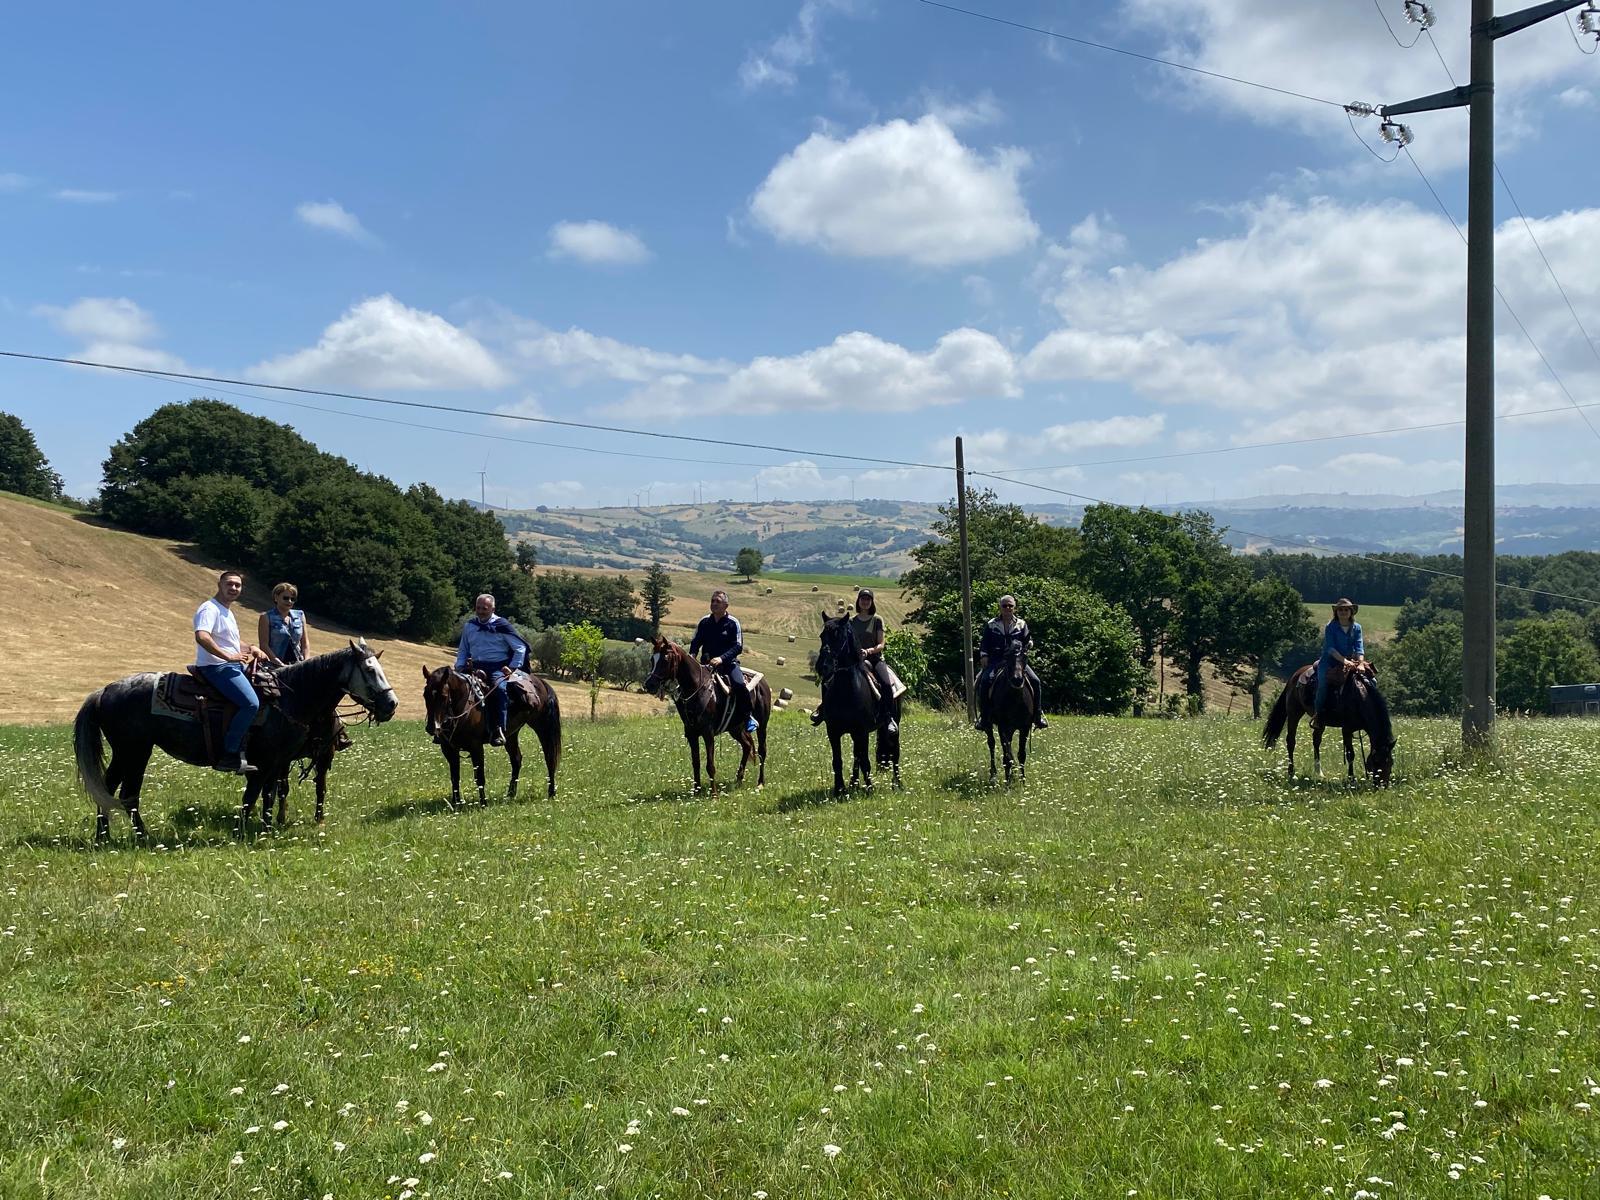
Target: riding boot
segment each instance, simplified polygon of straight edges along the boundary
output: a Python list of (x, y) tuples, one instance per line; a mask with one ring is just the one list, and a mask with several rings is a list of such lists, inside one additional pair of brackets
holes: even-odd
[(337, 725), (333, 748), (335, 752), (343, 751), (352, 747), (353, 743), (346, 730), (345, 724), (341, 720)]
[(891, 734), (897, 734), (899, 729), (897, 721), (890, 715), (886, 720), (883, 727), (884, 732)]
[(810, 719), (813, 727), (820, 726), (825, 720), (825, 714), (820, 702), (818, 706), (811, 714)]
[(506, 743), (506, 733), (504, 727), (496, 726), (491, 732), (489, 740), (489, 745), (497, 747), (503, 747)]
[(225, 751), (213, 766), (216, 771), (240, 775), (246, 775), (257, 772), (257, 768), (246, 761), (245, 754), (245, 746), (248, 741), (248, 736), (238, 751), (230, 752)]

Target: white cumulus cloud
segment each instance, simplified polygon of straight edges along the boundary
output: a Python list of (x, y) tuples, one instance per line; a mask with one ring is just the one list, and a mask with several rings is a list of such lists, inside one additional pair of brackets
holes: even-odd
[(843, 140), (825, 132), (814, 133), (774, 166), (749, 203), (753, 220), (781, 240), (813, 246), (843, 256), (902, 258), (922, 265), (941, 266), (977, 262), (1016, 252), (1036, 240), (1039, 232), (1020, 193), (1019, 176), (1029, 159), (1023, 150), (1002, 147), (986, 157), (963, 145), (944, 121), (932, 113), (913, 123), (900, 119), (866, 127)]
[(357, 242), (372, 243), (376, 240), (355, 215), (334, 200), (301, 202), (295, 209), (295, 215), (301, 223), (311, 228), (333, 233)]
[(792, 89), (797, 83), (800, 69), (812, 65), (819, 55), (822, 22), (829, 12), (850, 11), (850, 0), (805, 0), (790, 27), (770, 42), (750, 52), (741, 64), (738, 75), (741, 85), (750, 92), (765, 88)]
[(126, 297), (84, 297), (64, 307), (41, 305), (34, 312), (52, 322), (58, 329), (83, 343), (75, 356), (90, 361), (163, 371), (188, 372), (191, 368), (179, 357), (147, 344), (158, 339), (161, 331), (155, 319), (135, 301)]
[(56, 190), (53, 194), (56, 199), (71, 203), (88, 204), (104, 204), (116, 201), (119, 194), (114, 191), (66, 188)]
[(598, 220), (557, 222), (549, 231), (549, 256), (553, 258), (569, 258), (589, 264), (614, 265), (631, 265), (646, 261), (652, 256), (644, 242), (635, 234)]
[(447, 389), (498, 388), (510, 382), (510, 375), (480, 342), (439, 315), (406, 306), (387, 293), (360, 301), (325, 329), (316, 346), (258, 363), (250, 373), (273, 383), (375, 389)]

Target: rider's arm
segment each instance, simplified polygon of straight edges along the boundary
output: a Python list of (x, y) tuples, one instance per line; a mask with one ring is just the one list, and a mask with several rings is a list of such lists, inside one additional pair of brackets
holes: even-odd
[(270, 646), (271, 645), (269, 619), (267, 613), (262, 613), (258, 620), (258, 643), (265, 648), (269, 659), (275, 663), (279, 662), (276, 656), (271, 653)]
[(733, 643), (720, 657), (724, 659), (740, 657), (744, 648), (742, 642), (742, 628), (737, 618), (729, 616), (733, 629)]
[(459, 671), (465, 669), (469, 661), (468, 627), (464, 626), (460, 637), (458, 651), (455, 663), (455, 669)]
[(521, 638), (510, 635), (504, 635), (509, 650), (508, 659), (508, 665), (511, 670), (521, 670), (525, 665), (526, 647)]
[(688, 653), (691, 658), (697, 657), (701, 647), (706, 629), (706, 618), (702, 618), (697, 625), (688, 648)]
[(309, 657), (309, 649), (308, 624), (302, 611), (300, 615), (300, 654), (302, 660)]

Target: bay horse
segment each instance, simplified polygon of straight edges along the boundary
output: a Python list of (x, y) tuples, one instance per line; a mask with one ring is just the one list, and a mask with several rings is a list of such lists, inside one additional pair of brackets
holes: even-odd
[(1376, 788), (1388, 786), (1392, 777), (1393, 753), (1396, 742), (1388, 707), (1369, 671), (1358, 675), (1346, 672), (1329, 680), (1331, 699), (1328, 711), (1320, 720), (1314, 714), (1316, 675), (1315, 663), (1297, 670), (1285, 685), (1268, 716), (1262, 737), (1264, 746), (1271, 749), (1285, 729), (1289, 779), (1294, 778), (1294, 750), (1297, 726), (1302, 716), (1311, 716), (1315, 771), (1321, 775), (1320, 747), (1325, 724), (1341, 727), (1348, 779), (1355, 779), (1353, 738), (1358, 729), (1366, 734), (1370, 747), (1362, 765)]
[[(428, 733), (433, 736), (450, 767), (452, 806), (461, 804), (460, 775), (461, 755), (464, 751), (471, 760), (480, 806), (487, 806), (484, 749), (490, 738), (484, 700), (491, 683), (482, 672), (463, 673), (448, 665), (431, 670), (422, 667)], [(508, 708), (505, 747), (511, 764), (506, 799), (515, 800), (523, 758), (518, 736), (524, 727), (530, 727), (539, 741), (547, 770), (547, 797), (556, 796), (556, 776), (561, 754), (561, 718), (558, 697), (547, 681), (531, 673), (521, 673), (508, 684)]]
[[(336, 712), (323, 729), (312, 728), (302, 756), (309, 761), (301, 773), (302, 783), (308, 775), (313, 778), (315, 793), (315, 823), (320, 824), (324, 821), (327, 776), (336, 751), (350, 747), (350, 742), (345, 733), (343, 723)], [(263, 820), (267, 822), (270, 809), (275, 800), (277, 809), (277, 823), (281, 828), (286, 822), (292, 763), (286, 761), (277, 779), (268, 781), (262, 791)]]
[[(740, 693), (718, 691), (711, 670), (695, 660), (684, 648), (659, 635), (652, 642), (652, 670), (642, 685), (645, 692), (662, 696), (670, 686), (691, 754), (695, 794), (701, 790), (700, 744), (704, 742), (706, 771), (713, 796), (717, 791), (714, 750), (717, 736), (725, 731), (740, 745), (742, 753), (735, 783), (741, 783), (753, 753), (758, 759), (758, 786), (764, 785), (767, 731), (772, 709), (771, 687), (764, 678), (748, 690), (751, 698), (748, 704)], [(748, 716), (757, 720), (757, 730), (754, 739), (746, 727)]]
[(867, 751), (871, 734), (877, 730), (876, 765), (893, 769), (893, 786), (900, 787), (900, 740), (898, 730), (892, 734), (883, 727), (891, 716), (898, 725), (901, 701), (892, 696), (880, 696), (870, 680), (849, 616), (830, 616), (825, 609), (815, 672), (822, 689), (821, 708), (832, 748), (835, 797), (846, 791), (842, 770), (842, 740), (847, 734), (853, 743), (851, 786), (863, 778), (868, 791), (872, 788), (871, 765)]
[[(127, 676), (92, 693), (81, 706), (74, 723), (75, 757), (79, 780), (98, 807), (96, 841), (108, 839), (110, 811), (119, 804), (129, 815), (137, 839), (148, 836), (139, 811), (140, 790), (151, 754), (156, 747), (189, 765), (210, 766), (211, 759), (202, 722), (152, 711), (159, 674), (151, 672)], [(346, 648), (281, 667), (275, 672), (281, 693), (277, 702), (263, 706), (266, 716), (250, 732), (250, 759), (258, 769), (247, 777), (239, 820), (239, 833), (244, 834), (257, 796), (263, 796), (265, 786), (286, 775), (290, 763), (308, 754), (316, 733), (335, 722), (337, 704), (347, 695), (367, 710), (370, 718), (381, 723), (392, 718), (399, 703), (378, 661), (382, 651), (373, 652), (363, 640), (351, 640)], [(263, 799), (263, 823), (270, 824), (269, 802)], [(105, 742), (112, 748), (109, 766), (104, 761)]]
[(994, 782), (997, 775), (995, 756), (997, 726), (1000, 736), (1006, 783), (1011, 784), (1013, 771), (1012, 736), (1018, 737), (1016, 763), (1019, 776), (1025, 780), (1025, 767), (1029, 740), (1039, 708), (1039, 698), (1035, 695), (1026, 673), (1026, 649), (1022, 642), (1010, 641), (1004, 663), (992, 674), (988, 687), (988, 722), (986, 729), (990, 759), (990, 782)]

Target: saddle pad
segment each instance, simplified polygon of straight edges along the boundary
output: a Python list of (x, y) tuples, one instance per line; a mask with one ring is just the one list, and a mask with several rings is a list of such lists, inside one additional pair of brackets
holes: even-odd
[[(224, 702), (198, 679), (186, 672), (173, 671), (153, 674), (151, 714), (179, 720), (200, 721), (202, 704), (214, 710), (222, 709), (226, 720), (235, 710), (235, 706)], [(258, 710), (251, 727), (262, 725), (271, 706), (270, 699), (263, 697), (263, 702)]]
[[(757, 684), (764, 679), (764, 673), (741, 666), (741, 672), (745, 680), (747, 688), (753, 692)], [(719, 672), (714, 672), (714, 679), (719, 690), (724, 694), (728, 693), (731, 686), (724, 675)]]

